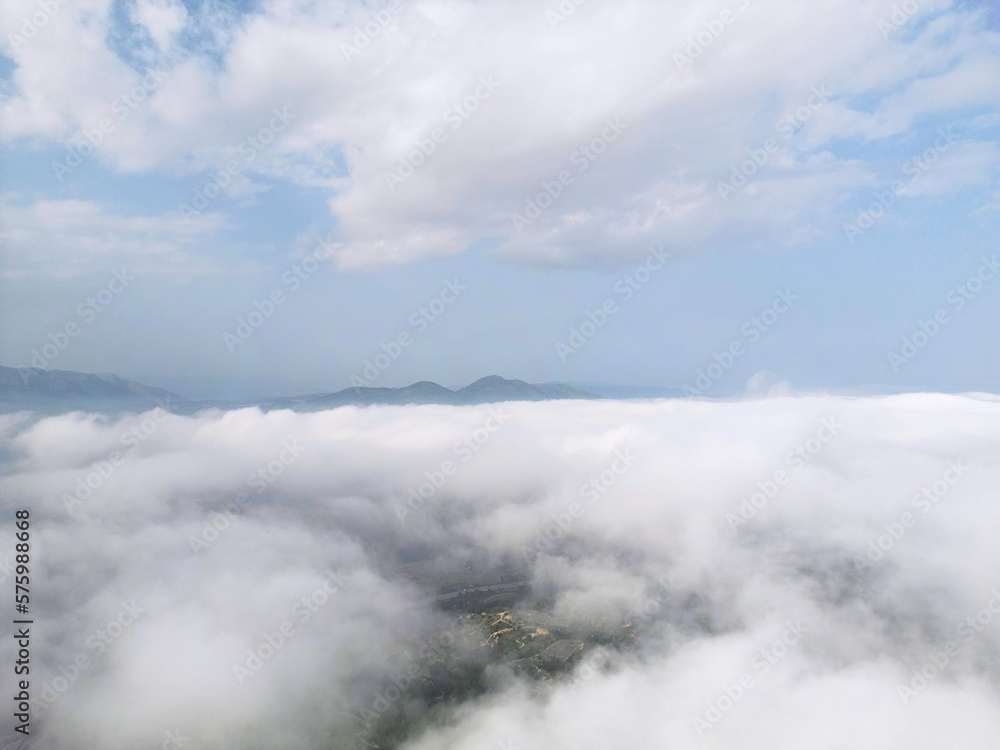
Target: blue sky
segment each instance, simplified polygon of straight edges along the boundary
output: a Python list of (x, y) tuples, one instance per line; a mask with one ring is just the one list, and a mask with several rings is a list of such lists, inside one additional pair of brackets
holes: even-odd
[[(371, 383), (394, 386), (426, 378), (454, 386), (491, 373), (526, 379), (682, 387), (709, 373), (708, 396), (770, 388), (1000, 389), (1000, 274), (990, 270), (997, 254), (1000, 74), (998, 19), (985, 3), (829, 1), (805, 9), (767, 0), (728, 2), (587, 2), (564, 14), (558, 3), (466, 2), (252, 4), (239, 13), (214, 4), (78, 2), (59, 8), (29, 40), (22, 36), (38, 2), (3, 3), (0, 118), (0, 363), (51, 367), (142, 376), (268, 377), (339, 389), (403, 331), (413, 340)], [(182, 210), (229, 162), (240, 172), (197, 215)], [(276, 289), (284, 301), (240, 344), (227, 337)], [(424, 330), (411, 317), (439, 297), (447, 282), (466, 287)], [(627, 300), (620, 284), (649, 258), (652, 247), (670, 255)], [(616, 309), (581, 347), (559, 350), (609, 298)], [(132, 279), (92, 316), (78, 311), (123, 268)], [(326, 237), (333, 250), (297, 286), (284, 280)], [(547, 191), (559, 194), (520, 232), (511, 217)], [(796, 298), (755, 335), (746, 333), (781, 291)], [(735, 342), (743, 347), (728, 367), (708, 371)], [(93, 150), (79, 144), (103, 122), (107, 131)], [(72, 150), (82, 154), (76, 168), (53, 170)], [(949, 298), (979, 272), (961, 307)], [(68, 323), (79, 331), (56, 348)]]

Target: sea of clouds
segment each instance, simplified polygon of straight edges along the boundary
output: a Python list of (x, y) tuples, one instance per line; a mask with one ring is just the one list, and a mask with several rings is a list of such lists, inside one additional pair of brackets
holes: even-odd
[[(500, 667), (487, 670), (488, 690), (413, 729), (405, 748), (467, 750), (634, 747), (846, 750), (859, 747), (916, 750), (946, 747), (995, 749), (1000, 732), (1000, 403), (994, 396), (913, 394), (880, 398), (791, 396), (720, 402), (692, 400), (513, 403), (489, 406), (350, 407), (309, 414), (251, 409), (180, 416), (157, 412), (118, 418), (79, 413), (43, 418), (23, 413), (0, 416), (0, 491), (5, 507), (0, 537), (5, 613), (13, 600), (14, 509), (31, 509), (33, 747), (42, 748), (335, 748), (355, 746), (376, 695), (407, 673), (413, 643), (430, 643), (455, 622), (425, 600), (435, 594), (401, 574), (401, 563), (422, 558), (431, 568), (483, 571), (504, 562), (526, 570), (534, 588), (527, 594), (585, 630), (596, 622), (641, 624), (631, 645), (586, 661), (560, 685), (539, 686)], [(14, 740), (12, 666), (18, 646), (9, 636), (0, 641), (1, 735)]]

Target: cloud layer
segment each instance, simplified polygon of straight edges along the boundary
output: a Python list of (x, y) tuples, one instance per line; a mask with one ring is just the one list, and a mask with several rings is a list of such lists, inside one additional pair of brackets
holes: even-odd
[[(436, 592), (412, 572), (467, 570), (471, 578), (502, 563), (526, 569), (534, 582), (526, 602), (589, 628), (596, 622), (634, 623), (635, 638), (556, 685), (544, 686), (491, 667), (485, 695), (454, 706), (406, 739), (406, 748), (518, 748), (638, 746), (838, 749), (868, 744), (886, 748), (991, 747), (1000, 730), (998, 703), (1000, 512), (995, 502), (999, 405), (992, 397), (909, 395), (876, 400), (808, 396), (716, 403), (692, 401), (505, 404), (501, 406), (344, 408), (316, 414), (247, 410), (182, 417), (155, 412), (118, 421), (79, 413), (37, 420), (19, 414), (2, 417), (3, 493), (9, 507), (30, 507), (33, 527), (33, 697), (49, 701), (36, 716), (45, 748), (160, 748), (175, 731), (198, 747), (350, 747), (362, 731), (364, 710), (412, 664), (414, 643), (430, 643), (454, 624), (428, 601)], [(13, 526), (2, 526), (3, 550), (13, 550)], [(9, 640), (0, 647), (5, 664), (15, 656)]]

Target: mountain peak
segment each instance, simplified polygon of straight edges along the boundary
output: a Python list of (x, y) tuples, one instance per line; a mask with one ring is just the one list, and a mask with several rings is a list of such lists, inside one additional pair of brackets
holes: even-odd
[(513, 400), (538, 401), (559, 398), (594, 398), (594, 396), (566, 385), (557, 383), (549, 383), (534, 385), (521, 380), (504, 378), (496, 375), (491, 375), (479, 379), (456, 392), (467, 403), (482, 403), (494, 401), (509, 401)]
[(476, 380), (460, 390), (464, 390), (479, 387), (494, 387), (504, 385), (513, 384), (525, 386), (530, 384), (518, 379), (508, 379), (498, 375), (487, 375)]

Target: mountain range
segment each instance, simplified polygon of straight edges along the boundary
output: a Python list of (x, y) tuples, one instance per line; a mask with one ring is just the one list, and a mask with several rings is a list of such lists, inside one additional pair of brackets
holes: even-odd
[(384, 405), (429, 404), (463, 405), (512, 401), (539, 401), (557, 399), (592, 399), (601, 397), (560, 383), (531, 384), (494, 375), (482, 378), (462, 388), (453, 390), (429, 381), (422, 381), (400, 388), (370, 387), (352, 387), (338, 391), (263, 399), (207, 400), (188, 398), (164, 389), (149, 386), (109, 374), (96, 374), (35, 368), (12, 368), (0, 366), (0, 412), (26, 410), (55, 413), (78, 409), (119, 412), (147, 409), (158, 405), (170, 411), (188, 413), (210, 408), (228, 409), (255, 406), (265, 409), (291, 409), (297, 411), (317, 411), (348, 405)]

